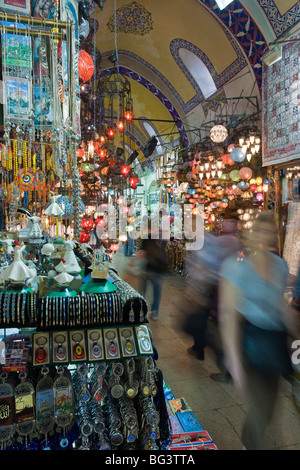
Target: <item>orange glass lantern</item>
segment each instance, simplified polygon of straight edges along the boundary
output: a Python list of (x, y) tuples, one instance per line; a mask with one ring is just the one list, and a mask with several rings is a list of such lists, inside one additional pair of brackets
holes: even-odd
[(93, 61), (91, 57), (86, 51), (82, 50), (79, 51), (78, 66), (78, 72), (80, 80), (84, 83), (86, 82), (93, 76), (94, 72), (94, 65)]
[(131, 123), (134, 116), (134, 115), (133, 111), (129, 110), (126, 110), (124, 114), (124, 116), (127, 122), (130, 123)]
[(87, 231), (91, 231), (93, 229), (94, 225), (94, 221), (90, 218), (83, 218), (82, 221), (81, 225), (83, 229)]
[(101, 162), (105, 161), (105, 159), (107, 155), (107, 150), (105, 149), (100, 149), (98, 153), (98, 154), (100, 161), (103, 161)]
[(116, 243), (112, 243), (110, 246), (110, 250), (114, 252), (117, 252), (119, 249), (119, 245)]
[(222, 163), (225, 165), (234, 165), (234, 162), (231, 160), (230, 155), (231, 154), (225, 154), (221, 157), (222, 159)]
[(123, 165), (120, 170), (121, 175), (125, 178), (127, 178), (128, 177), (131, 170), (131, 167), (128, 165)]
[(80, 148), (79, 147), (76, 151), (77, 157), (79, 158), (83, 158), (85, 154), (85, 153), (84, 149)]
[(83, 231), (84, 232), (81, 232), (79, 240), (80, 243), (88, 243), (90, 240), (90, 234)]
[(117, 127), (120, 133), (122, 133), (124, 130), (126, 124), (125, 123), (121, 118), (116, 124)]
[(108, 135), (109, 140), (113, 140), (115, 133), (116, 133), (116, 129), (112, 128), (108, 128), (106, 131), (107, 137)]

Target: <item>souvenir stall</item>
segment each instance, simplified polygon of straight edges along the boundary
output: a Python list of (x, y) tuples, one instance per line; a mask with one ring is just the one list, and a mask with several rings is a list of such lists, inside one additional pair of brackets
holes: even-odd
[[(91, 128), (98, 118), (89, 114), (89, 104), (82, 99), (97, 63), (96, 50), (91, 58), (88, 36), (83, 19), (89, 16), (81, 1), (80, 32), (75, 26), (78, 20), (78, 5), (55, 2), (52, 11), (41, 10), (40, 1), (28, 6), (27, 17), (16, 17), (8, 11), (1, 12), (2, 77), (5, 81), (5, 98), (3, 108), (3, 136), (1, 146), (1, 209), (0, 326), (2, 339), (0, 343), (0, 449), (23, 450), (150, 449), (163, 449), (169, 446), (170, 428), (164, 394), (162, 372), (155, 366), (155, 352), (148, 324), (146, 303), (143, 297), (119, 277), (110, 262), (124, 235), (119, 233), (112, 239), (105, 230), (107, 204), (116, 205), (127, 184), (134, 190), (139, 180), (129, 165), (124, 164), (120, 147), (115, 147), (108, 128), (103, 139)], [(132, 105), (126, 84), (122, 93), (119, 76), (115, 74), (117, 89), (109, 95), (112, 84), (98, 83), (98, 99), (109, 98), (123, 104), (122, 114), (129, 125), (132, 118)]]

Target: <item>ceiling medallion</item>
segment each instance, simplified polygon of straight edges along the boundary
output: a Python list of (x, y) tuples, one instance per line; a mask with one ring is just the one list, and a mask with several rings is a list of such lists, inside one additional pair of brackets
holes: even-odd
[(228, 135), (228, 131), (227, 131), (226, 127), (225, 127), (221, 125), (215, 125), (210, 131), (210, 137), (213, 142), (217, 143), (221, 143), (225, 141)]
[[(117, 18), (116, 22), (117, 26), (117, 32), (121, 32), (137, 34), (143, 35), (147, 33), (152, 29), (153, 29), (151, 15), (144, 7), (136, 2), (132, 2), (117, 9)], [(115, 28), (114, 14), (110, 19), (107, 25), (112, 33)]]

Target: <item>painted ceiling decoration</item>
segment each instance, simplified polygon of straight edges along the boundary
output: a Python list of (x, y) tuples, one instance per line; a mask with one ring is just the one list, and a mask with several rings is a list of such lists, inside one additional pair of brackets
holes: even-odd
[[(119, 72), (138, 86), (135, 100), (135, 125), (129, 137), (140, 151), (144, 148), (150, 136), (144, 124), (147, 118), (158, 134), (165, 135), (167, 126), (155, 121), (162, 113), (165, 120), (173, 121), (172, 136), (173, 141), (180, 142), (182, 146), (188, 147), (195, 136), (192, 131), (209, 117), (211, 113), (218, 115), (226, 104), (236, 89), (242, 94), (246, 86), (248, 96), (254, 92), (261, 108), (261, 92), (263, 72), (262, 58), (270, 42), (280, 37), (299, 22), (300, 14), (300, 2), (293, 0), (235, 0), (221, 10), (215, 0), (162, 0), (145, 0), (135, 1), (117, 0), (116, 20), (113, 11), (113, 0), (110, 0), (96, 16), (99, 26), (96, 37), (96, 48), (101, 52), (102, 62), (95, 75), (96, 80), (108, 75), (113, 71), (111, 59), (114, 53), (114, 41), (115, 25), (118, 36), (118, 56), (120, 60)], [(205, 96), (197, 77), (184, 60), (187, 56), (191, 59), (193, 53), (197, 62), (201, 61), (208, 71), (216, 87), (215, 94)], [(140, 155), (139, 160), (151, 162), (151, 158)], [(242, 78), (243, 85), (236, 87), (232, 84)], [(195, 123), (190, 116), (197, 116)], [(142, 115), (144, 120), (138, 121)]]
[[(147, 34), (151, 30), (153, 29), (151, 15), (152, 14), (148, 11), (141, 5), (136, 2), (132, 2), (121, 7), (116, 10), (117, 16), (116, 20), (117, 32), (131, 33), (141, 35)], [(115, 28), (115, 19), (113, 14), (108, 23), (110, 31), (114, 32)]]
[[(286, 31), (293, 26), (299, 21), (300, 13), (300, 6), (299, 2), (288, 9), (285, 13), (281, 13), (278, 6), (274, 0), (259, 0), (259, 3), (264, 10), (270, 22), (277, 37), (281, 35)], [(285, 0), (281, 0), (280, 4), (286, 5), (291, 2)]]

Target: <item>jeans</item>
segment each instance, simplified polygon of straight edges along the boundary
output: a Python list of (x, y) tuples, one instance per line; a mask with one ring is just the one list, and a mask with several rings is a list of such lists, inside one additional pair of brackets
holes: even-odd
[(151, 306), (151, 311), (153, 316), (158, 317), (158, 312), (161, 298), (162, 288), (162, 277), (159, 273), (153, 272), (148, 271), (144, 276), (144, 284), (142, 288), (142, 295), (145, 296), (146, 291), (147, 283), (151, 283), (153, 290), (153, 298)]
[(134, 252), (135, 241), (128, 235), (127, 241), (124, 244), (124, 255), (127, 256), (132, 256)]

